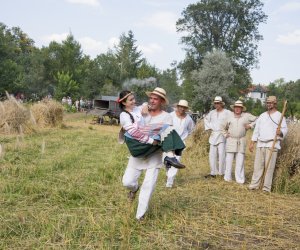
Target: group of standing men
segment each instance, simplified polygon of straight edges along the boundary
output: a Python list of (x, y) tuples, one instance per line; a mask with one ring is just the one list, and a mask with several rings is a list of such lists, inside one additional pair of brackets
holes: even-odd
[[(224, 108), (225, 104), (221, 97), (217, 96), (214, 100), (214, 109), (205, 117), (204, 121), (206, 130), (211, 130), (211, 134), (209, 140), (210, 145), (209, 160), (211, 172), (205, 178), (214, 178), (218, 175), (223, 176), (225, 181), (232, 181), (232, 166), (234, 158), (236, 162), (235, 171), (235, 179), (237, 183), (244, 184), (245, 180), (244, 162), (246, 147), (246, 133), (248, 129), (255, 127), (249, 147), (250, 152), (253, 152), (254, 144), (257, 143), (253, 174), (249, 189), (252, 190), (259, 189), (261, 182), (263, 191), (270, 192), (277, 155), (277, 153), (280, 148), (280, 142), (287, 133), (287, 125), (284, 117), (280, 126), (278, 126), (281, 118), (281, 114), (277, 109), (277, 100), (275, 96), (269, 96), (266, 101), (267, 111), (261, 114), (258, 118), (249, 113), (246, 113), (246, 108), (240, 100), (236, 101), (231, 107), (233, 112)], [(273, 143), (276, 136), (277, 141), (274, 148)], [(269, 163), (269, 167), (265, 165)]]

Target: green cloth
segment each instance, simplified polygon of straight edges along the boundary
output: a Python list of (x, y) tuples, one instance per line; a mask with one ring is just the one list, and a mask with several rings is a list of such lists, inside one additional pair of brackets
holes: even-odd
[(130, 152), (133, 157), (142, 158), (150, 156), (152, 154), (158, 150), (162, 150), (164, 152), (174, 151), (176, 155), (181, 155), (182, 152), (185, 147), (185, 145), (178, 134), (175, 130), (173, 130), (165, 137), (163, 143), (162, 141), (159, 145), (155, 145), (142, 143), (136, 140), (125, 136), (125, 142)]

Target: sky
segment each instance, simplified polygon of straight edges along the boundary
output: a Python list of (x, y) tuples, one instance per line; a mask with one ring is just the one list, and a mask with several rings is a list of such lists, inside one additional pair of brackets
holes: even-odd
[[(10, 28), (18, 26), (32, 39), (37, 47), (48, 46), (49, 42), (54, 40), (60, 42), (66, 38), (70, 32), (81, 45), (84, 53), (93, 58), (101, 53), (105, 53), (116, 44), (121, 34), (132, 30), (138, 46), (149, 63), (162, 70), (170, 67), (171, 62), (184, 60), (184, 45), (180, 43), (181, 34), (176, 33), (176, 22), (181, 16), (182, 11), (190, 4), (198, 2), (190, 0), (0, 0), (0, 21)], [(286, 81), (300, 79), (300, 0), (264, 0), (264, 11), (268, 16), (267, 23), (259, 26), (260, 33), (264, 36), (264, 40), (259, 42), (260, 55), (258, 68), (251, 70), (251, 76), (254, 84), (262, 84), (266, 85), (282, 77)]]

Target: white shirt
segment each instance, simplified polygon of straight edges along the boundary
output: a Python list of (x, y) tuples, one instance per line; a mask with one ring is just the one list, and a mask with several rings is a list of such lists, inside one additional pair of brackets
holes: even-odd
[(169, 114), (172, 116), (173, 122), (173, 126), (176, 131), (183, 141), (192, 133), (192, 129), (193, 130), (195, 125), (194, 122), (191, 117), (187, 114), (186, 115), (184, 118), (181, 118), (177, 116), (175, 111)]
[[(252, 137), (252, 141), (257, 141), (257, 147), (268, 147), (268, 148), (272, 147), (273, 141), (276, 135), (276, 131), (281, 117), (281, 113), (278, 111), (275, 112), (269, 115), (268, 112), (265, 112), (260, 115), (256, 122), (255, 128)], [(287, 119), (283, 118), (281, 126), (281, 131), (283, 135), (283, 137), (285, 137), (288, 131), (286, 120)], [(276, 143), (274, 148), (280, 149), (280, 142), (278, 139)]]
[(216, 112), (218, 111), (215, 109), (211, 111), (205, 116), (204, 120), (205, 130), (212, 130), (212, 132), (209, 139), (209, 143), (213, 145), (217, 145), (220, 143), (225, 143), (225, 138), (221, 130), (221, 125), (226, 118), (231, 114), (231, 111), (224, 109), (220, 112)]
[[(132, 167), (140, 170), (154, 168), (161, 168), (163, 164), (162, 161), (162, 152), (163, 151), (159, 150), (145, 158), (139, 158), (131, 156), (129, 158), (128, 167)], [(158, 123), (167, 124), (172, 125), (173, 124), (171, 115), (168, 113), (164, 111), (162, 111), (162, 113), (156, 116), (151, 116), (149, 115), (145, 117), (144, 118), (145, 125), (157, 124)]]

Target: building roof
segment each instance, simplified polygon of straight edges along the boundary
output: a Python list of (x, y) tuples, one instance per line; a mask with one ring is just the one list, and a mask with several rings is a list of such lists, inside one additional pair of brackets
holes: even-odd
[(264, 86), (259, 84), (260, 85), (253, 85), (247, 89), (247, 92), (253, 92), (266, 93), (268, 92), (267, 87)]

